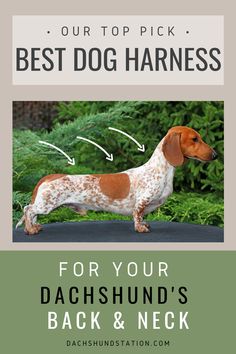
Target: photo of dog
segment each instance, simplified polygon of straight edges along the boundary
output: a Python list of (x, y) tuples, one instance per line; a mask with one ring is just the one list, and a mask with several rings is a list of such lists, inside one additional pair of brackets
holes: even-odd
[(98, 101), (91, 102), (83, 101), (60, 102), (16, 101), (13, 105), (13, 242), (218, 242), (223, 242), (224, 207), (223, 200), (223, 151), (224, 147), (223, 134), (223, 102), (181, 101), (177, 102), (115, 101), (108, 102)]
[(48, 214), (53, 210), (61, 206), (67, 206), (80, 213), (83, 214), (88, 210), (98, 210), (107, 211), (120, 214), (133, 216), (135, 232), (144, 233), (150, 231), (149, 225), (143, 221), (143, 216), (153, 211), (162, 205), (173, 191), (173, 182), (175, 167), (180, 166), (188, 159), (195, 159), (201, 161), (208, 162), (216, 159), (217, 155), (214, 149), (205, 143), (197, 132), (190, 128), (182, 126), (177, 126), (171, 128), (166, 135), (157, 146), (152, 156), (145, 164), (139, 167), (130, 169), (121, 173), (97, 175), (72, 175), (56, 174), (43, 177), (36, 186), (33, 192), (31, 203), (24, 208), (24, 215), (15, 227), (25, 224), (25, 233), (31, 235), (36, 234), (42, 229), (41, 225), (36, 223), (38, 214)]

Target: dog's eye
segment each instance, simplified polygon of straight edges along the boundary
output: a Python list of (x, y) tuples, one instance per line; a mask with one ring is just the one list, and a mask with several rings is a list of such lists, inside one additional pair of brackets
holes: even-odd
[(195, 137), (192, 139), (194, 142), (198, 142), (198, 139), (199, 138)]

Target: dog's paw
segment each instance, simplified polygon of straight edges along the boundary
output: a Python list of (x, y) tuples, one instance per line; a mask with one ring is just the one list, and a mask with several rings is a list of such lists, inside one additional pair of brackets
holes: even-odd
[(149, 225), (145, 223), (143, 224), (139, 224), (135, 226), (135, 231), (141, 233), (146, 233), (150, 232), (149, 227)]
[(25, 230), (24, 230), (27, 235), (34, 235), (39, 233), (42, 229), (41, 225), (40, 224), (37, 224), (33, 225), (29, 228), (25, 228)]
[(34, 228), (38, 230), (38, 232), (42, 231), (42, 226), (39, 224), (35, 224), (34, 226), (36, 227)]
[(150, 225), (148, 223), (144, 222), (143, 223), (144, 227), (145, 225), (150, 231)]

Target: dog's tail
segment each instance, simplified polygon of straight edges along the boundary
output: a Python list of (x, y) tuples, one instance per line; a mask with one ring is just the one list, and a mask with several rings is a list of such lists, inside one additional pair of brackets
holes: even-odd
[(25, 219), (25, 215), (22, 216), (22, 217), (18, 222), (15, 227), (15, 229), (16, 229), (24, 223)]
[(26, 214), (25, 214), (27, 210), (29, 207), (29, 205), (27, 205), (24, 207), (24, 211), (23, 215), (16, 225), (15, 228), (16, 229), (24, 223), (26, 218)]

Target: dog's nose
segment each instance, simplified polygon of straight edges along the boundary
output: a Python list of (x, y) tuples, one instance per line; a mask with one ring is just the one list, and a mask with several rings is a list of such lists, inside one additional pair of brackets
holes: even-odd
[(218, 156), (215, 150), (213, 150), (212, 155), (212, 160), (215, 160), (217, 157)]

